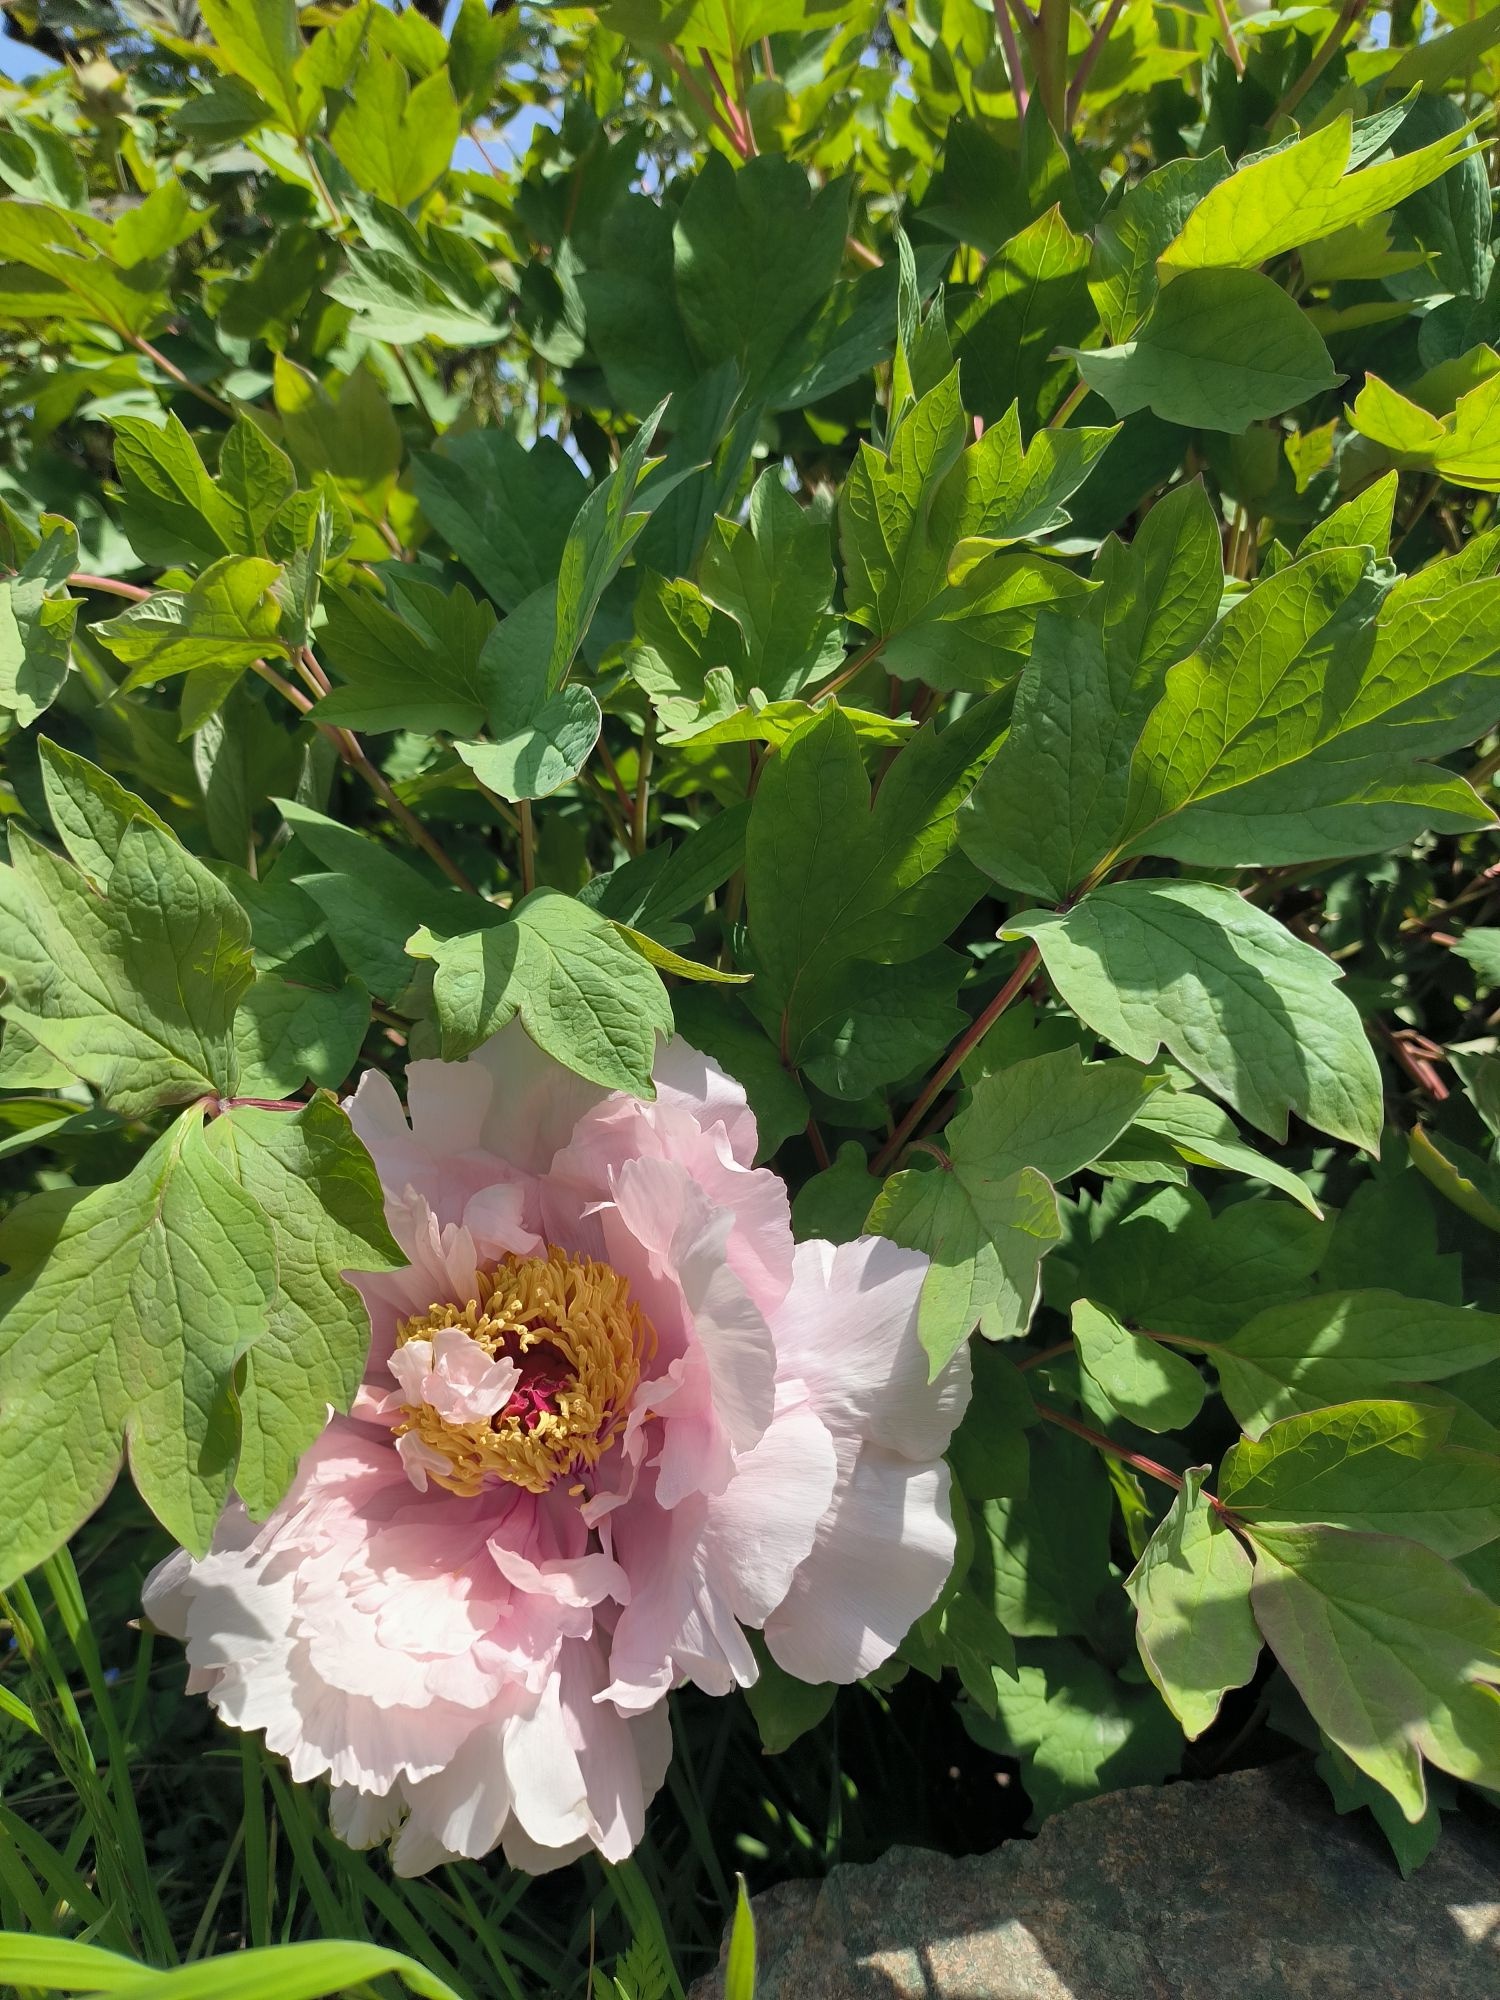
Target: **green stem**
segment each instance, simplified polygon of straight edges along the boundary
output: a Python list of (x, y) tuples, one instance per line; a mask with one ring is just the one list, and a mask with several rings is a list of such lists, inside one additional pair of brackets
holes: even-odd
[(1289, 88), (1276, 107), (1271, 123), (1283, 116), (1290, 116), (1338, 50), (1348, 32), (1357, 22), (1369, 0), (1345, 0), (1339, 15), (1303, 71)]
[(519, 802), (520, 856), (522, 895), (529, 895), (535, 887), (535, 834), (532, 802), (528, 799)]
[(221, 415), (233, 421), (237, 414), (232, 405), (198, 384), (149, 341), (137, 334), (124, 335), (135, 348), (180, 387), (194, 396)]

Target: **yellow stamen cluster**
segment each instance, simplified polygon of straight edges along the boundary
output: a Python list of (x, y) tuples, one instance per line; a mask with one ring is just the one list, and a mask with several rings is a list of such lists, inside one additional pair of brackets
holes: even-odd
[(549, 1245), (546, 1257), (508, 1256), (477, 1278), (477, 1296), (463, 1306), (437, 1304), (398, 1327), (398, 1345), (454, 1327), (464, 1332), (491, 1357), (523, 1362), (541, 1346), (551, 1353), (536, 1356), (556, 1385), (549, 1410), (457, 1423), (446, 1422), (428, 1405), (406, 1407), (396, 1435), (412, 1432), (451, 1462), (451, 1474), (432, 1473), (439, 1484), (466, 1498), (478, 1494), (488, 1479), (499, 1479), (539, 1494), (567, 1472), (596, 1463), (624, 1419), (644, 1361), (655, 1353), (655, 1333), (630, 1293), (628, 1281), (611, 1267)]

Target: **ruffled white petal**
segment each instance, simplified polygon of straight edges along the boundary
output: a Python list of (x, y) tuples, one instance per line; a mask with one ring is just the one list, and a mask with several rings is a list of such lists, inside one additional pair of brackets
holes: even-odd
[(949, 1500), (949, 1473), (945, 1463), (921, 1465), (876, 1446), (866, 1446), (853, 1457), (820, 1526), (812, 1553), (799, 1568), (786, 1599), (766, 1621), (765, 1636), (772, 1655), (788, 1672), (809, 1683), (849, 1683), (875, 1670), (890, 1657), (915, 1621), (935, 1602), (952, 1568), (955, 1544)]
[(836, 1437), (865, 1438), (914, 1462), (935, 1459), (943, 1453), (970, 1399), (970, 1372), (967, 1351), (961, 1348), (933, 1383), (928, 1381), (929, 1359), (917, 1336), (917, 1307), (929, 1260), (880, 1238), (868, 1236), (840, 1246), (814, 1241), (796, 1247), (792, 1290), (773, 1320), (780, 1376), (801, 1378), (811, 1401)]

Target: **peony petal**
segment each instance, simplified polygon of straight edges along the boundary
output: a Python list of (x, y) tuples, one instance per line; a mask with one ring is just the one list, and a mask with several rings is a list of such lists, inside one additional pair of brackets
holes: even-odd
[(787, 1598), (765, 1623), (766, 1642), (779, 1665), (807, 1683), (852, 1682), (885, 1663), (911, 1627), (935, 1602), (952, 1570), (955, 1542), (949, 1500), (949, 1473), (945, 1463), (916, 1467), (904, 1457), (867, 1445), (853, 1460), (820, 1527), (814, 1549), (798, 1571)]
[(723, 1129), (734, 1157), (742, 1167), (753, 1167), (758, 1147), (757, 1127), (744, 1090), (713, 1059), (676, 1036), (659, 1049), (653, 1072), (660, 1101), (669, 1105), (679, 1102), (690, 1110), (696, 1122), (705, 1133), (718, 1126)]
[(331, 1829), (347, 1845), (356, 1849), (367, 1849), (388, 1838), (400, 1823), (405, 1807), (404, 1791), (399, 1782), (385, 1795), (366, 1794), (353, 1786), (335, 1785), (330, 1789), (329, 1818)]
[(708, 1500), (703, 1536), (703, 1565), (711, 1586), (739, 1620), (758, 1628), (788, 1594), (795, 1573), (813, 1549), (819, 1521), (832, 1500), (838, 1470), (832, 1437), (816, 1414), (804, 1406), (777, 1417), (753, 1450), (737, 1458), (734, 1477), (725, 1492)]
[(929, 1360), (917, 1336), (917, 1308), (929, 1260), (876, 1236), (841, 1245), (807, 1241), (796, 1248), (792, 1289), (774, 1319), (779, 1379), (800, 1378), (813, 1404), (836, 1438), (864, 1438), (914, 1461), (937, 1459), (944, 1452), (970, 1398), (970, 1371), (967, 1350), (961, 1348), (933, 1383), (928, 1380)]
[(479, 1859), (496, 1845), (511, 1813), (513, 1798), (502, 1727), (490, 1724), (476, 1730), (445, 1770), (408, 1788), (411, 1812), (391, 1850), (392, 1865), (397, 1876), (412, 1877), (457, 1858)]

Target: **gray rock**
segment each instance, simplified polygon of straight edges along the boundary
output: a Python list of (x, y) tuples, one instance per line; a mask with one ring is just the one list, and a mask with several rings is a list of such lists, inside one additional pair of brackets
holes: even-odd
[[(1340, 1819), (1305, 1764), (1293, 1762), (1160, 1789), (1131, 1789), (1079, 1805), (1049, 1820), (1034, 1841), (1011, 1841), (990, 1855), (954, 1860), (924, 1850), (896, 1849), (872, 1866), (837, 1866), (823, 1883), (783, 1884), (755, 1899), (760, 1966), (757, 2000), (1357, 2000), (1495, 2000), (1500, 1993), (1500, 1836), (1451, 1814), (1436, 1850), (1409, 1882), (1403, 1882), (1380, 1836), (1361, 1814)], [(689, 2000), (719, 2000), (723, 1983), (718, 1972), (697, 1983)]]

